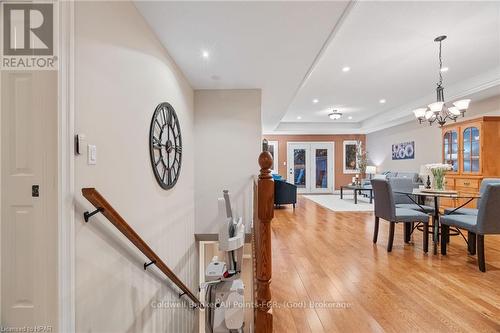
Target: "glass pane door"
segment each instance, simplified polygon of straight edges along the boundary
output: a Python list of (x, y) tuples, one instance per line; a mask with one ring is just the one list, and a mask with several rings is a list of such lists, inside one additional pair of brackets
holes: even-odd
[(445, 133), (443, 138), (444, 160), (443, 162), (449, 164), (453, 166), (453, 171), (456, 172), (458, 171), (458, 131), (452, 130)]
[(480, 156), (480, 145), (479, 139), (480, 141), (479, 129), (475, 127), (474, 126), (471, 130), (471, 171), (474, 172), (479, 172), (480, 170), (479, 162)]
[(306, 170), (306, 149), (295, 149), (293, 150), (294, 162), (294, 181), (293, 183), (299, 188), (305, 188), (306, 186), (306, 177), (307, 179)]
[(327, 149), (316, 149), (315, 154), (315, 161), (316, 165), (315, 172), (315, 188), (327, 188), (328, 183), (327, 179), (328, 171), (327, 165), (328, 165), (327, 161), (328, 157)]
[(314, 142), (312, 143), (288, 143), (288, 175), (287, 179), (289, 183), (296, 185), (299, 193), (310, 193), (333, 192), (333, 143), (324, 143)]
[(311, 174), (312, 179), (311, 182), (313, 185), (310, 190), (311, 193), (332, 192), (333, 190), (333, 143), (311, 143), (311, 154), (312, 158), (311, 165), (313, 171)]
[(480, 171), (479, 159), (480, 157), (480, 140), (479, 129), (476, 127), (467, 127), (463, 132), (463, 172), (475, 173)]
[(298, 192), (302, 193), (309, 192), (310, 184), (310, 144), (305, 144), (294, 143), (292, 144), (288, 144), (288, 164), (287, 166), (288, 170), (287, 181), (292, 184), (296, 185)]

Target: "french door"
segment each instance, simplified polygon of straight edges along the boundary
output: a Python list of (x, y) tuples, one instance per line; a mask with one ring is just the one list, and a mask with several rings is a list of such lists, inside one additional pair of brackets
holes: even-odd
[(312, 142), (308, 143), (288, 143), (288, 149), (287, 153), (288, 159), (287, 165), (288, 169), (288, 173), (287, 178), (288, 182), (296, 185), (299, 193), (331, 193), (333, 189), (333, 143), (321, 142)]

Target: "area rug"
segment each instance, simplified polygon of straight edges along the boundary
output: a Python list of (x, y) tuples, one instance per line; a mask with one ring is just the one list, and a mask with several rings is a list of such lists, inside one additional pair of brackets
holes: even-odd
[(333, 211), (339, 212), (346, 211), (373, 211), (373, 204), (369, 204), (369, 199), (358, 195), (358, 203), (354, 205), (354, 196), (351, 194), (347, 194), (343, 196), (343, 199), (340, 199), (340, 195), (334, 194), (326, 194), (324, 195), (304, 195), (301, 197), (311, 200), (324, 207)]

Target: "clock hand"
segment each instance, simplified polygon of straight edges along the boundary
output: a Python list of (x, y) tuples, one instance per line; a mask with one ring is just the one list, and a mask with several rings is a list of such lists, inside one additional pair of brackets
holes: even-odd
[(167, 145), (165, 144), (160, 144), (156, 143), (152, 145), (154, 146), (153, 147), (157, 149), (161, 149), (163, 147)]

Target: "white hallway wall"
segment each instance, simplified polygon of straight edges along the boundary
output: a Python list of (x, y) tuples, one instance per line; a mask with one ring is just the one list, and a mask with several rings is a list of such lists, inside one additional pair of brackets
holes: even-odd
[[(427, 124), (420, 124), (416, 121), (414, 121), (383, 130), (371, 133), (367, 135), (367, 149), (371, 163), (377, 166), (377, 172), (392, 170), (399, 171), (410, 171), (419, 172), (420, 166), (424, 164), (441, 162), (442, 155), (441, 130), (437, 124), (430, 126)], [(485, 115), (496, 115), (500, 116), (500, 96), (495, 96), (490, 98), (478, 101), (472, 101), (464, 119), (461, 118), (456, 121), (468, 119)], [(415, 141), (415, 159), (411, 160), (392, 160), (392, 144), (404, 142)]]
[[(194, 237), (194, 177), (193, 90), (131, 2), (77, 2), (76, 6), (75, 63), (75, 121), (76, 133), (87, 134), (87, 143), (97, 145), (97, 166), (87, 166), (85, 154), (75, 158), (76, 219), (76, 328), (78, 332), (190, 332), (194, 330), (196, 311), (188, 309), (154, 309), (151, 304), (158, 301), (178, 301), (177, 289), (170, 289), (161, 273), (153, 267), (144, 272), (142, 265), (147, 259), (101, 215), (97, 215), (87, 225), (82, 218), (83, 211), (93, 208), (80, 194), (81, 187), (96, 187), (141, 236), (192, 290), (197, 290), (197, 255)], [(183, 164), (179, 181), (173, 189), (166, 191), (159, 187), (152, 172), (149, 156), (149, 126), (155, 107), (162, 101), (170, 102), (176, 110), (181, 125), (183, 144)]]
[(252, 217), (252, 175), (257, 175), (260, 168), (257, 161), (261, 148), (261, 90), (201, 90), (195, 92), (194, 100), (195, 116), (195, 141), (196, 145), (195, 172), (196, 234), (203, 234), (217, 233), (219, 226), (217, 219), (217, 198), (222, 196), (222, 191), (227, 188), (233, 196), (233, 208), (244, 218), (248, 232)]

